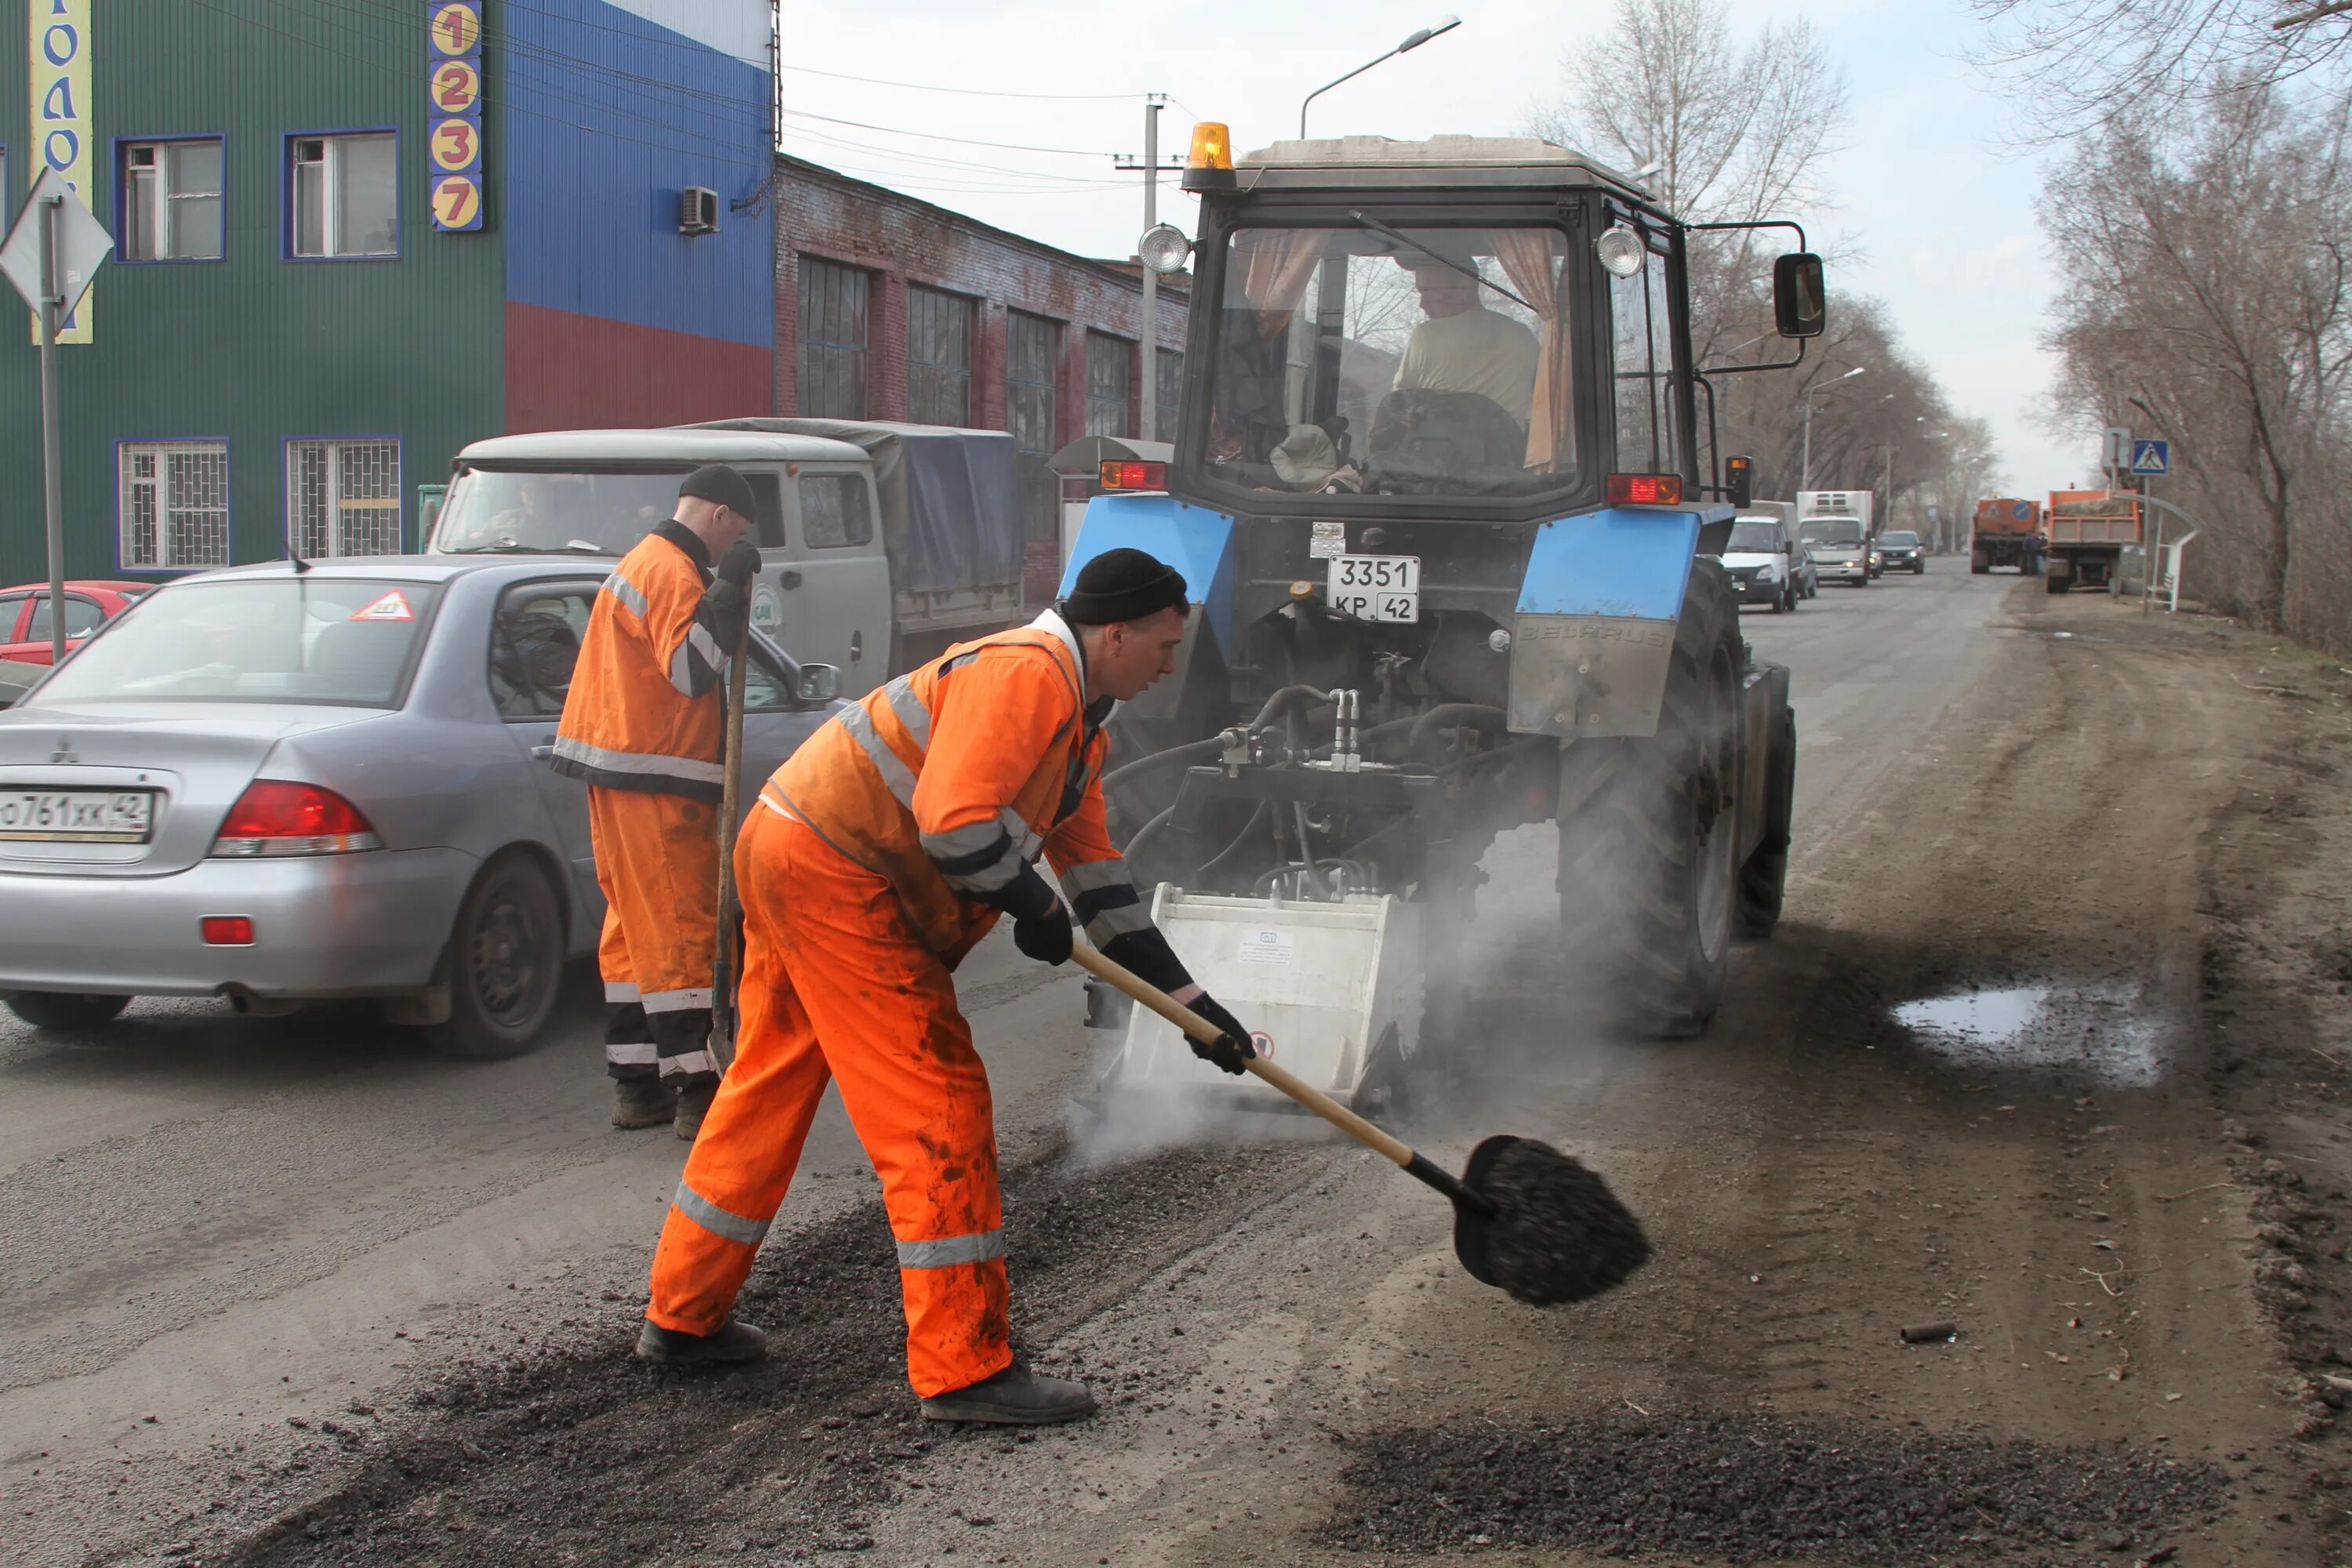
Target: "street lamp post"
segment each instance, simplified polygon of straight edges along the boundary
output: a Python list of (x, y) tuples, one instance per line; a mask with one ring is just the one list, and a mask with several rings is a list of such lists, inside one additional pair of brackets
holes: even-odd
[(1811, 437), (1813, 404), (1812, 399), (1821, 391), (1832, 384), (1862, 374), (1866, 367), (1857, 367), (1843, 374), (1807, 387), (1803, 395), (1803, 436), (1800, 490), (1810, 490)]
[(1390, 58), (1418, 47), (1431, 39), (1460, 26), (1459, 16), (1448, 16), (1431, 27), (1417, 29), (1393, 48), (1308, 94), (1301, 105), (1299, 136), (1303, 141), (1307, 135), (1307, 110), (1314, 99)]

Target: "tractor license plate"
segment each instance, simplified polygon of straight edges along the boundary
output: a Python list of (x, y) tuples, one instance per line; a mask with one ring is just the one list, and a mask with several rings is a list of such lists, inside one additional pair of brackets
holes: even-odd
[(1379, 623), (1417, 624), (1421, 564), (1418, 556), (1345, 554), (1329, 559), (1326, 598), (1333, 609), (1361, 620)]
[(146, 791), (0, 791), (0, 840), (118, 843), (146, 842), (151, 829), (153, 795)]

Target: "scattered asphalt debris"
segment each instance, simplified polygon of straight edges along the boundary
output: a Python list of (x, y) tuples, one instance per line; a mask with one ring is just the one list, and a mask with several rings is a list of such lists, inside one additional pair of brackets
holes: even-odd
[(1601, 1178), (1575, 1158), (1539, 1142), (1525, 1138), (1509, 1141), (1473, 1183), (1497, 1208), (1486, 1229), (1486, 1260), (1497, 1282), (1515, 1298), (1532, 1306), (1549, 1306), (1584, 1300), (1619, 1285), (1651, 1258), (1651, 1247), (1637, 1220)]
[[(870, 1519), (897, 1491), (897, 1478), (938, 1445), (979, 1440), (981, 1431), (922, 1422), (904, 1380), (903, 1322), (894, 1247), (878, 1199), (764, 1248), (737, 1309), (769, 1333), (770, 1360), (735, 1373), (684, 1373), (647, 1369), (630, 1356), (640, 1296), (569, 1321), (550, 1347), (458, 1364), (418, 1388), (400, 1431), (374, 1443), (334, 1489), (204, 1562), (264, 1568), (366, 1563), (431, 1563), (447, 1568), (559, 1562), (582, 1568), (697, 1557), (758, 1539), (787, 1553), (870, 1548)], [(1006, 1173), (1004, 1203), (1016, 1333), (1050, 1338), (1130, 1294), (1145, 1279), (1255, 1210), (1318, 1176), (1335, 1155), (1327, 1146), (1172, 1152), (1107, 1169), (1073, 1168), (1058, 1147)]]
[(1601, 1556), (1688, 1554), (1735, 1564), (1795, 1560), (1885, 1564), (1972, 1552), (2158, 1549), (2170, 1527), (2209, 1512), (2222, 1500), (2225, 1477), (2212, 1467), (2136, 1450), (2071, 1448), (1937, 1435), (1917, 1427), (1883, 1433), (1804, 1426), (1761, 1416), (1627, 1416), (1570, 1420), (1498, 1431), (1489, 1424), (1398, 1432), (1369, 1442), (1342, 1475), (1353, 1489), (1321, 1533), (1328, 1543), (1352, 1551), (1581, 1550)]

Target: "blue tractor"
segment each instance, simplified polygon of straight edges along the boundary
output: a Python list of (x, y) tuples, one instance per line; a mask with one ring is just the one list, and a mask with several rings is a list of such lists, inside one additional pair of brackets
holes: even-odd
[[(1780, 365), (1694, 366), (1685, 254), (1689, 233), (1634, 179), (1540, 140), (1456, 137), (1286, 142), (1234, 161), (1208, 127), (1184, 182), (1202, 199), (1197, 239), (1164, 226), (1145, 237), (1148, 266), (1193, 268), (1180, 431), (1168, 464), (1108, 463), (1076, 539), (1064, 589), (1088, 559), (1118, 545), (1143, 547), (1181, 570), (1196, 599), (1177, 674), (1118, 712), (1108, 791), (1132, 863), (1194, 972), (1229, 1005), (1286, 1016), (1319, 1088), (1377, 1107), (1422, 1046), (1456, 1043), (1464, 999), (1453, 980), (1483, 856), (1501, 830), (1557, 822), (1561, 966), (1588, 1016), (1633, 1033), (1696, 1034), (1716, 1013), (1733, 936), (1769, 934), (1780, 913), (1790, 839), (1796, 741), (1785, 669), (1751, 659), (1718, 554), (1746, 489), (1747, 461), (1701, 455), (1700, 391), (1713, 426), (1712, 375)], [(1823, 329), (1822, 268), (1800, 232), (1771, 274), (1777, 330), (1800, 341)], [(1156, 1020), (1112, 1017), (1130, 1033), (1113, 1074), (1182, 1069)], [(1353, 911), (1369, 936), (1325, 940)]]

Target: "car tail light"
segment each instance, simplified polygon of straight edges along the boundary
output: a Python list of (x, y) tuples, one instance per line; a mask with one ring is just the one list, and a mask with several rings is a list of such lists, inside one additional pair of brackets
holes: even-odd
[(210, 945), (253, 945), (256, 941), (256, 922), (248, 916), (212, 916), (200, 919), (200, 931), (205, 943)]
[(1678, 505), (1682, 500), (1682, 479), (1679, 475), (1612, 474), (1606, 480), (1606, 499), (1610, 505)]
[(327, 855), (383, 848), (383, 841), (365, 816), (341, 795), (315, 784), (257, 779), (248, 785), (226, 816), (209, 853), (214, 857), (239, 858)]
[(1105, 489), (1155, 490), (1166, 489), (1166, 463), (1150, 461), (1105, 460), (1099, 464), (1098, 477), (1100, 488)]

